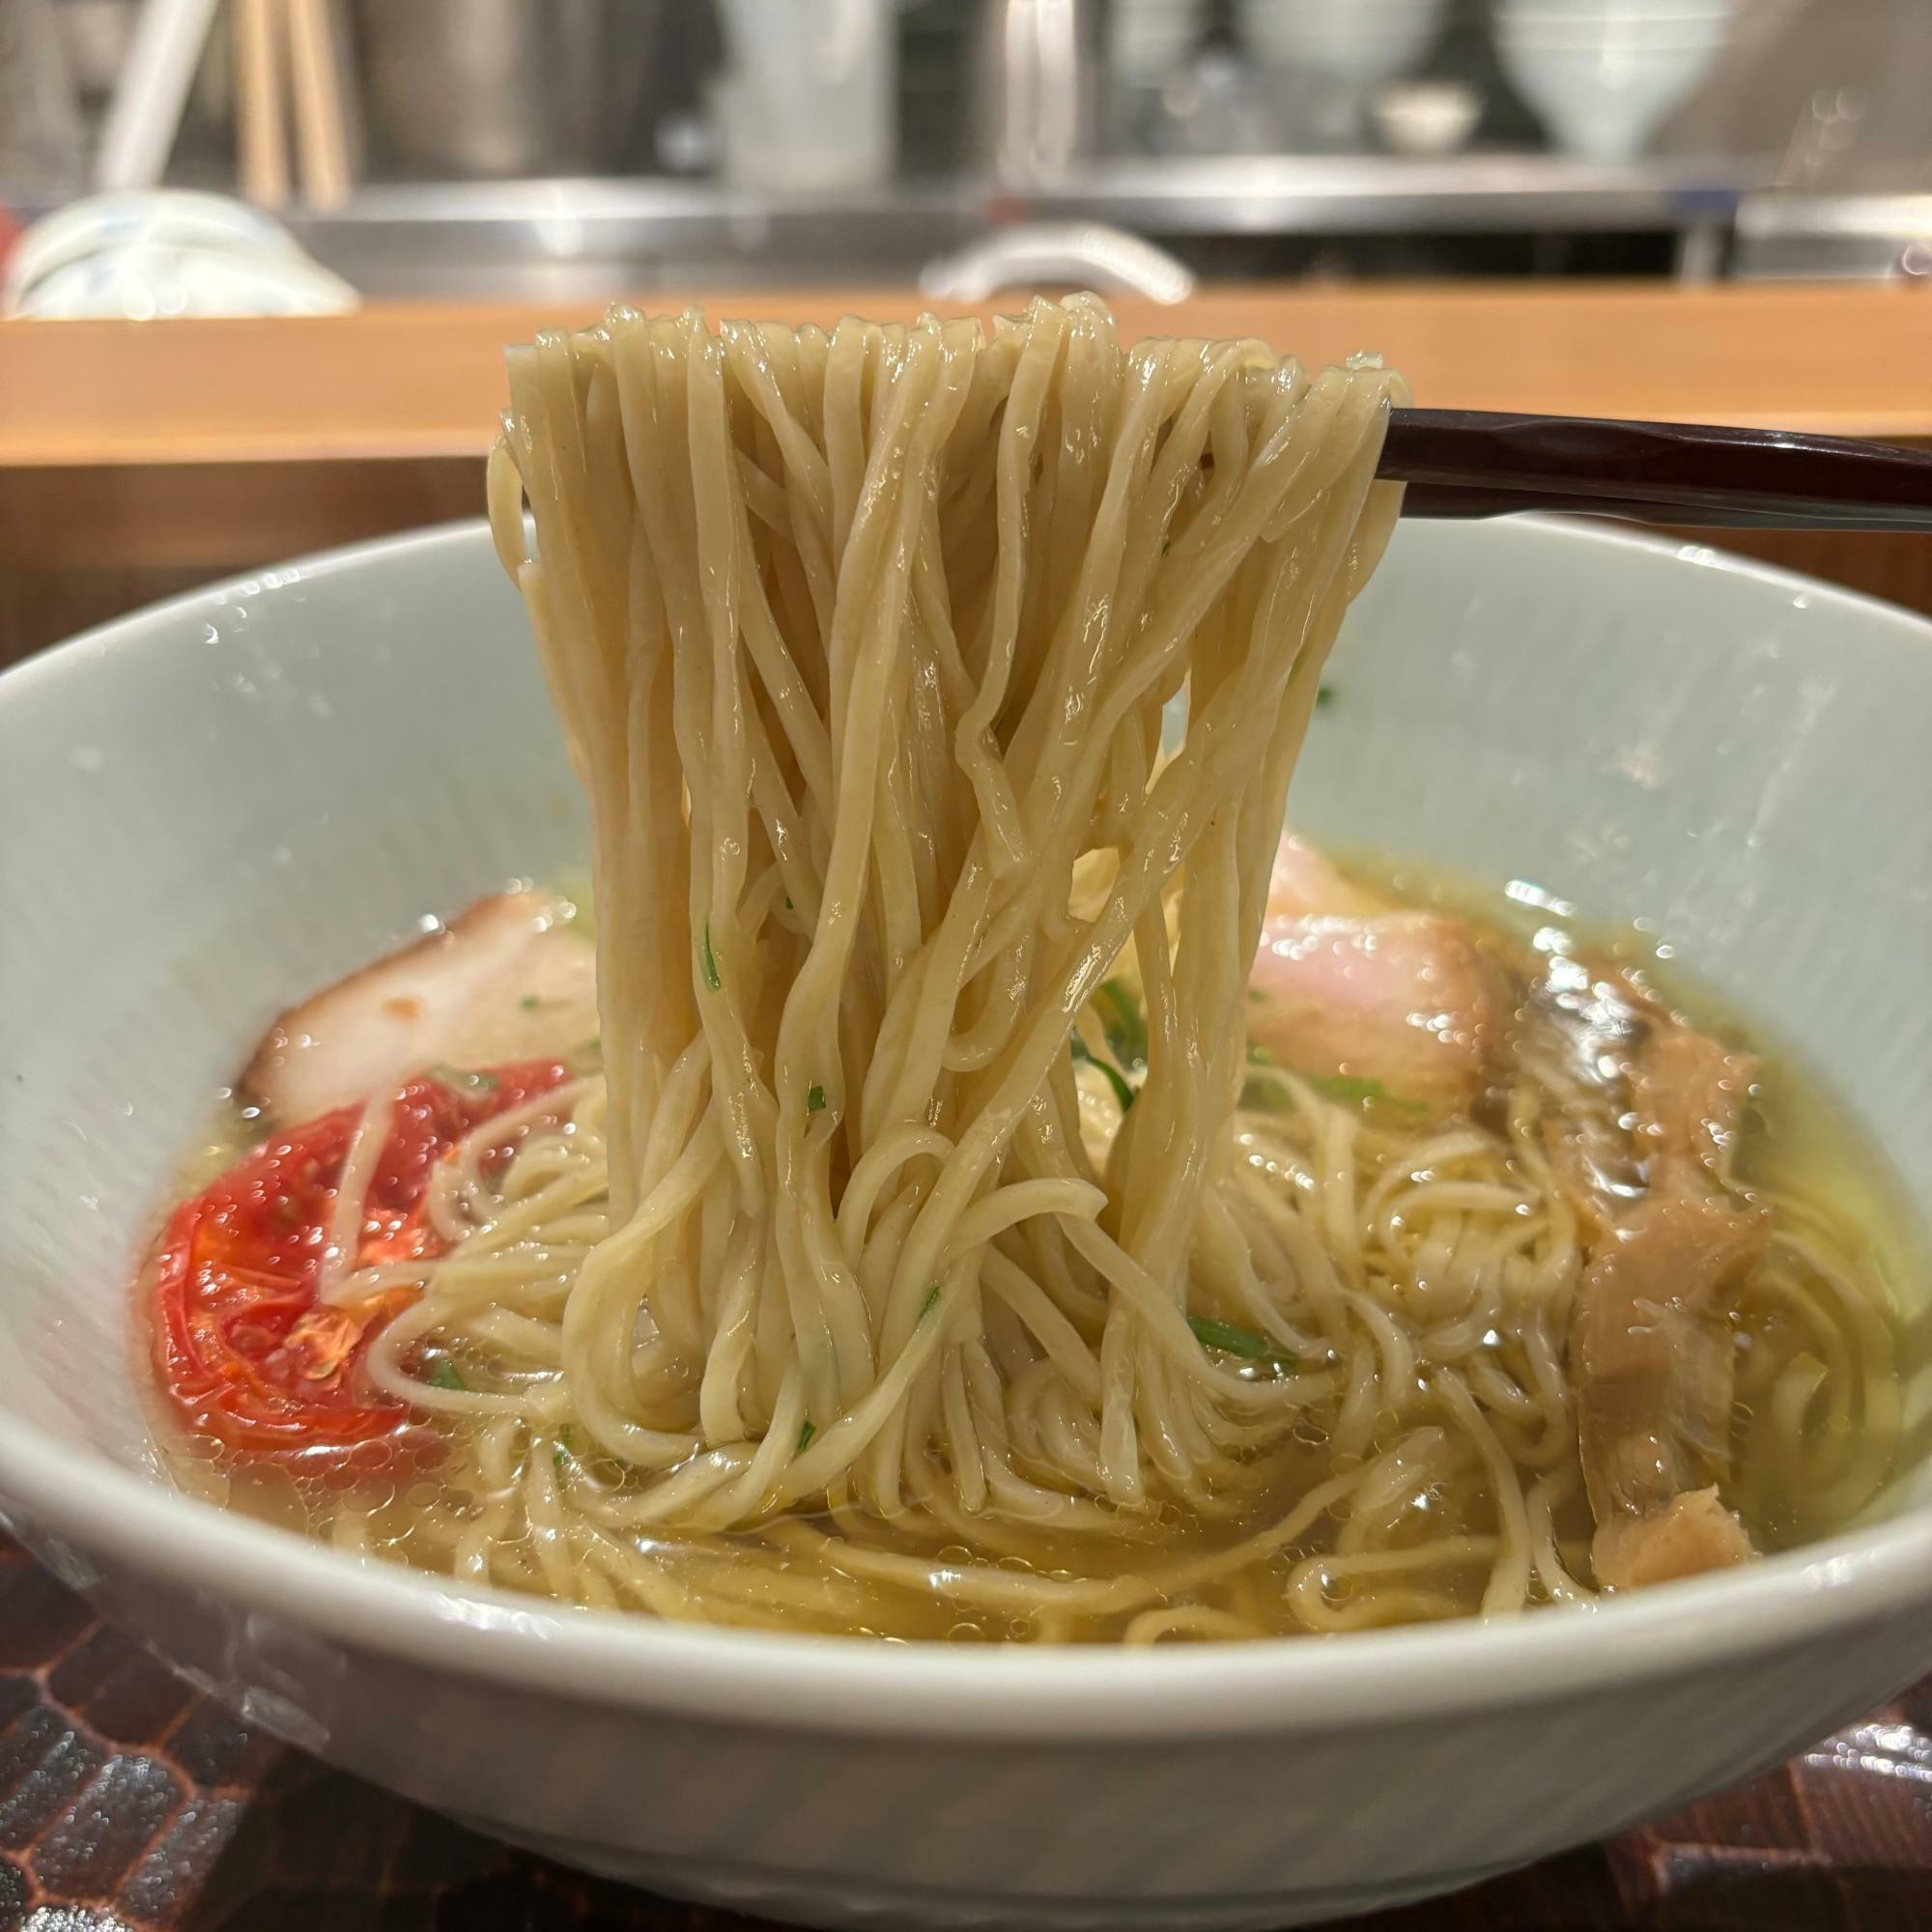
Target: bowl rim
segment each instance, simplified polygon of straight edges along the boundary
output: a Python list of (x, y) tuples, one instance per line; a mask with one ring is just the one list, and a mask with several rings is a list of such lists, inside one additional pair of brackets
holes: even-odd
[[(95, 1581), (93, 1550), (136, 1573), (305, 1627), (356, 1649), (464, 1680), (619, 1712), (838, 1735), (1079, 1744), (1234, 1737), (1423, 1719), (1640, 1687), (1932, 1606), (1932, 1504), (1720, 1575), (1692, 1578), (1584, 1609), (1301, 1638), (1153, 1647), (899, 1644), (674, 1624), (629, 1612), (582, 1610), (386, 1564), (360, 1566), (319, 1545), (170, 1489), (153, 1475), (72, 1451), (22, 1418), (0, 1408), (0, 1494), (30, 1547), (52, 1553), (60, 1574)], [(393, 555), (490, 550), (484, 520), (467, 519), (245, 572), (101, 625), (0, 674), (0, 704), (153, 639), (156, 630), (238, 590), (347, 574)], [(1932, 648), (1932, 621), (1869, 597), (1695, 543), (1551, 517), (1510, 519), (1542, 542), (1585, 544), (1721, 572), (1790, 599), (1842, 611), (1899, 648)]]

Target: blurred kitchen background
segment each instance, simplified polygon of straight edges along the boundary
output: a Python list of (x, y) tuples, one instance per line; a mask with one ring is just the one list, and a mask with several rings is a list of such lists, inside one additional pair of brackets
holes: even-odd
[[(456, 298), (577, 302), (657, 287), (911, 283), (974, 300), (981, 289), (1056, 276), (1157, 295), (1189, 277), (1894, 277), (1932, 274), (1932, 0), (0, 0), (0, 219), (14, 233), (92, 189), (199, 188), (270, 209), (320, 269), (287, 303)], [(8, 299), (26, 313), (99, 312), (107, 298), (76, 267), (99, 240), (55, 229), (9, 274)]]

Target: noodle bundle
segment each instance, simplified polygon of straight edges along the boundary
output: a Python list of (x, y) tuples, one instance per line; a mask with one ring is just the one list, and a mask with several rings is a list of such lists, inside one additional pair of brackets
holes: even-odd
[[(971, 322), (812, 330), (614, 313), (605, 328), (515, 353), (510, 421), (492, 485), (498, 543), (525, 591), (575, 765), (592, 803), (611, 1228), (580, 1269), (562, 1322), (562, 1369), (590, 1439), (635, 1468), (678, 1468), (694, 1520), (741, 1524), (824, 1492), (889, 1519), (943, 1470), (961, 1506), (1101, 1526), (1097, 1505), (1206, 1494), (1223, 1464), (1308, 1401), (1307, 1378), (1253, 1378), (1217, 1362), (1187, 1324), (1216, 1272), (1244, 1267), (1239, 1239), (1197, 1240), (1204, 1202), (1228, 1165), (1245, 1045), (1236, 1026), (1291, 774), (1336, 627), (1387, 538), (1399, 493), (1372, 479), (1396, 380), (1372, 366), (1309, 376), (1252, 343), (1151, 342), (1124, 352), (1102, 306), (1077, 298), (982, 334)], [(1075, 1016), (1131, 940), (1149, 972), (1148, 1076), (1103, 1172), (1083, 1150), (1069, 1046)], [(1186, 692), (1185, 743), (1160, 764), (1163, 708)], [(520, 493), (534, 513), (536, 554), (524, 554)]]
[[(591, 824), (599, 1040), (565, 1085), (496, 1104), (434, 1167), (417, 1258), (347, 1260), (396, 1102), (372, 1099), (343, 1161), (321, 1294), (334, 1308), (390, 1308), (362, 1364), (373, 1388), (442, 1425), (437, 1479), (368, 1485), (327, 1500), (333, 1540), (575, 1602), (716, 1621), (895, 1634), (1173, 1639), (1323, 1631), (1588, 1599), (1594, 1586), (1568, 1336), (1593, 1234), (1551, 1159), (1579, 1129), (1618, 1136), (1617, 1102), (1551, 1088), (1522, 1052), (1493, 1062), (1481, 1095), (1443, 1111), (1251, 1055), (1244, 1023), (1290, 781), (1338, 627), (1390, 535), (1400, 492), (1374, 479), (1397, 379), (1368, 360), (1312, 375), (1253, 342), (1120, 341), (1103, 306), (1078, 298), (1007, 321), (797, 328), (613, 311), (603, 327), (511, 352), (511, 406), (489, 476), (497, 553), (521, 588)], [(1751, 1418), (1741, 1488), (1759, 1527), (1811, 1488), (1840, 1515), (1872, 1493), (1897, 1444), (1898, 1384), (1882, 1288), (1832, 1208), (1795, 1200), (1735, 1308)], [(1492, 937), (1482, 970), (1523, 989), (1537, 973)]]

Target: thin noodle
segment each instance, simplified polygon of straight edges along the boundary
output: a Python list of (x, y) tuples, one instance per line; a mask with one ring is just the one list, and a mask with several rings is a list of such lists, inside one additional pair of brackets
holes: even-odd
[[(1583, 1262), (1576, 1214), (1542, 1153), (1540, 1093), (1520, 1085), (1500, 1116), (1415, 1124), (1281, 1069), (1248, 1079), (1240, 1021), (1289, 783), (1338, 628), (1391, 532), (1400, 495), (1374, 475), (1398, 380), (1368, 361), (1311, 375), (1253, 343), (1119, 342), (1104, 308), (1080, 297), (1004, 322), (799, 329), (613, 310), (603, 327), (517, 349), (488, 495), (497, 553), (521, 588), (590, 819), (603, 1068), (469, 1135), (430, 1182), (436, 1259), (324, 1272), (334, 1299), (420, 1288), (367, 1351), (369, 1377), (435, 1419), (450, 1446), (437, 1484), (409, 1491), (410, 1548), (461, 1576), (671, 1617), (931, 1634), (1209, 1640), (1589, 1600), (1569, 1555), (1584, 1523), (1562, 1338)], [(1900, 1433), (1889, 1332), (1823, 1226), (1798, 1219), (1750, 1306), (1799, 1339), (1743, 1376), (1768, 1461), (1821, 1455), (1848, 1506), (1872, 1492)], [(1145, 1005), (1145, 1053), (1125, 1110), (1096, 1058), (1095, 993), (1126, 961)], [(391, 1102), (377, 1099), (355, 1132), (327, 1234), (350, 1255)], [(380, 1548), (384, 1512), (359, 1502), (332, 1520), (343, 1548)], [(426, 1353), (462, 1370), (426, 1381)]]

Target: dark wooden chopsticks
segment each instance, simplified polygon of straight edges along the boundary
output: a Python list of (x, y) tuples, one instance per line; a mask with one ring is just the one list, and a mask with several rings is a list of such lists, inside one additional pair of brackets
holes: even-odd
[(1481, 518), (1535, 509), (1612, 516), (1672, 526), (1932, 532), (1932, 451), (1779, 431), (1495, 412), (1398, 409), (1393, 412), (1378, 474), (1406, 483), (1403, 515), (1435, 518)]

